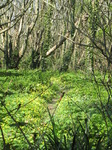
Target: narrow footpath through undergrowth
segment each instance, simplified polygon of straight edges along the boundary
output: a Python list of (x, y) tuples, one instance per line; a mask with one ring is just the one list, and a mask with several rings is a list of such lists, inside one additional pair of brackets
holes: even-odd
[(54, 116), (55, 113), (58, 108), (60, 102), (67, 93), (68, 91), (68, 89), (64, 89), (61, 87), (60, 89), (62, 90), (59, 92), (57, 92), (57, 98), (53, 98), (51, 102), (49, 103), (48, 104), (48, 108), (51, 115), (52, 116)]

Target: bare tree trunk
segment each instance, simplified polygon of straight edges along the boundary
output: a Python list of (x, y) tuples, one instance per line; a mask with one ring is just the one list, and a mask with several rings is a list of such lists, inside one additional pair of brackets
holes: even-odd
[(9, 63), (8, 56), (8, 30), (5, 35), (6, 36), (5, 39), (4, 54), (4, 60), (6, 69), (8, 69), (8, 61)]

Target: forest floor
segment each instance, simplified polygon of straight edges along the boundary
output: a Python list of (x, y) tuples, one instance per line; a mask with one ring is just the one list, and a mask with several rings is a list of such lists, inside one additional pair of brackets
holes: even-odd
[[(91, 76), (87, 78), (88, 77), (79, 72), (68, 72), (64, 73), (54, 72), (42, 72), (37, 70), (29, 71), (25, 70), (21, 71), (10, 70), (6, 71), (1, 69), (0, 74), (0, 95), (1, 101), (2, 99), (5, 104), (4, 108), (1, 102), (0, 109), (0, 118), (1, 118), (0, 122), (3, 127), (5, 137), (9, 143), (12, 142), (12, 144), (20, 149), (20, 142), (22, 146), (23, 144), (24, 149), (27, 149), (27, 142), (25, 145), (25, 140), (19, 138), (22, 136), (21, 132), (17, 132), (18, 129), (16, 130), (17, 125), (11, 117), (11, 114), (19, 124), (20, 124), (23, 130), (27, 135), (28, 139), (33, 143), (32, 133), (36, 133), (38, 139), (41, 139), (39, 145), (43, 145), (41, 137), (45, 132), (50, 133), (53, 125), (50, 121), (53, 119), (56, 124), (56, 131), (59, 137), (63, 135), (67, 137), (70, 131), (70, 129), (74, 129), (74, 123), (77, 129), (81, 124), (85, 128), (85, 120), (89, 115), (90, 125), (92, 130), (91, 136), (94, 133), (98, 133), (104, 134), (104, 131), (106, 131), (105, 121), (103, 120), (102, 116), (96, 108), (96, 104), (100, 109), (100, 101), (98, 100), (98, 96), (95, 87), (95, 83), (91, 81)], [(106, 103), (107, 98), (106, 100), (107, 94), (102, 86), (100, 88), (102, 102)], [(60, 102), (60, 98), (63, 92), (65, 93), (61, 101)], [(6, 109), (12, 113), (9, 115), (4, 115), (7, 114)], [(94, 143), (94, 138), (89, 139)], [(17, 112), (18, 106), (22, 105)], [(47, 108), (49, 109), (50, 114), (49, 116)], [(2, 143), (2, 138), (0, 138), (0, 142)], [(97, 78), (100, 79), (100, 74)], [(11, 140), (15, 137), (15, 140)]]
[[(66, 95), (68, 91), (68, 89), (64, 89), (64, 91), (62, 87), (59, 88), (62, 89), (60, 92), (57, 92), (57, 98), (53, 98), (51, 102), (49, 103), (48, 104), (48, 108), (50, 112), (51, 115), (53, 116), (55, 113), (56, 109), (57, 109), (60, 102), (60, 99), (61, 101), (64, 97), (64, 95)], [(63, 98), (62, 95), (63, 91), (64, 93)]]
[(53, 101), (49, 103), (48, 104), (48, 108), (52, 116), (54, 113), (56, 112), (54, 112), (57, 105), (56, 105), (58, 100), (60, 100), (55, 98), (51, 100)]

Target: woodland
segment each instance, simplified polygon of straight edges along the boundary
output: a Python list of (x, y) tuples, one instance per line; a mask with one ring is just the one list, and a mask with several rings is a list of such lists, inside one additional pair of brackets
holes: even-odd
[(112, 150), (112, 1), (110, 0), (0, 0), (0, 150)]

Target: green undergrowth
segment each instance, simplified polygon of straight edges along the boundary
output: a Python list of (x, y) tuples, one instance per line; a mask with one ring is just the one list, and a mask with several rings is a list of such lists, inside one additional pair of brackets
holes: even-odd
[[(39, 149), (48, 149), (46, 150), (54, 149), (63, 149), (67, 150), (72, 148), (74, 143), (74, 135), (75, 137), (76, 149), (79, 150), (85, 148), (87, 144), (89, 139), (88, 149), (96, 150), (96, 146), (100, 148), (108, 146), (112, 133), (111, 129), (112, 125), (105, 113), (105, 111), (103, 116), (101, 104), (105, 106), (108, 100), (107, 98), (107, 94), (104, 87), (100, 84), (96, 86), (94, 79), (91, 75), (86, 75), (79, 72), (70, 72), (62, 73), (49, 71), (45, 72), (41, 72), (40, 70), (0, 70), (0, 99), (1, 103), (0, 108), (0, 125), (2, 128), (5, 139), (7, 149), (10, 147), (11, 150), (16, 149), (16, 150)], [(54, 116), (52, 116), (47, 108), (54, 98), (57, 100)], [(32, 146), (30, 149), (27, 141), (20, 131), (19, 127), (21, 128), (30, 142)], [(3, 148), (3, 136), (0, 132), (0, 147)], [(65, 92), (65, 94), (61, 101), (59, 101), (60, 96), (61, 92)], [(105, 134), (110, 133), (107, 139)], [(97, 75), (97, 79), (101, 77), (100, 75)], [(15, 118), (16, 122), (12, 119)], [(100, 89), (100, 95), (98, 93)], [(21, 107), (18, 109), (19, 105)]]

